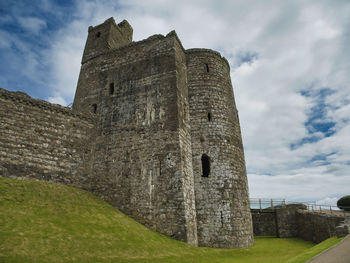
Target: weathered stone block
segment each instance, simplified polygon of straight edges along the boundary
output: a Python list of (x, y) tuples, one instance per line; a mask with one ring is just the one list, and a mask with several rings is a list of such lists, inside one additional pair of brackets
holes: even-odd
[(344, 237), (349, 234), (349, 227), (347, 225), (343, 224), (340, 224), (342, 225), (337, 226), (335, 230), (336, 232), (336, 236), (339, 238)]

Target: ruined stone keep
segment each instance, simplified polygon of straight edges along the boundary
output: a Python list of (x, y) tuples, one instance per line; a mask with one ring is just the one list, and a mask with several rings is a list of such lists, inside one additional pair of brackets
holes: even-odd
[(253, 235), (245, 163), (239, 121), (232, 88), (229, 64), (218, 52), (206, 49), (184, 49), (174, 30), (165, 36), (155, 35), (138, 42), (132, 42), (133, 29), (126, 20), (118, 24), (111, 18), (100, 25), (89, 28), (78, 84), (72, 109), (34, 99), (24, 94), (0, 90), (1, 110), (0, 175), (12, 177), (27, 177), (63, 183), (76, 186), (93, 192), (126, 214), (148, 227), (171, 237), (199, 246), (235, 248), (249, 247), (253, 242)]

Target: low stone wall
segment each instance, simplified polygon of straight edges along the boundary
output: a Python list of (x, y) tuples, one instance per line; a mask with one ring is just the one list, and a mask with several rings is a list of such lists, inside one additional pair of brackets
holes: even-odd
[(32, 178), (56, 182), (78, 186), (82, 188), (89, 188), (89, 159), (91, 155), (91, 148), (90, 143), (92, 135), (93, 121), (90, 117), (73, 113), (71, 109), (56, 105), (40, 100), (34, 99), (23, 93), (19, 92), (10, 92), (0, 88), (0, 176), (6, 177), (27, 178)]
[(328, 238), (336, 235), (336, 227), (342, 224), (344, 220), (344, 216), (340, 215), (315, 212), (309, 212), (303, 204), (292, 204), (272, 209), (268, 209), (264, 210), (254, 209), (251, 210), (252, 214), (254, 234), (256, 236), (274, 236), (283, 238), (294, 237), (298, 237), (311, 242), (318, 243)]
[(275, 236), (284, 238), (287, 237), (293, 237), (297, 236), (297, 219), (296, 221), (297, 213), (296, 215), (298, 209), (305, 209), (306, 207), (301, 204), (290, 204), (285, 206), (268, 209), (252, 209), (253, 227), (255, 236)]
[(290, 204), (283, 207), (276, 209), (276, 213), (278, 230), (278, 237), (284, 238), (293, 237), (297, 237), (298, 235), (297, 214), (298, 216), (297, 211), (301, 210), (306, 209), (306, 206), (301, 204)]
[(252, 210), (253, 229), (254, 235), (255, 236), (277, 236), (278, 234), (277, 229), (276, 212), (274, 211), (266, 211)]
[(314, 212), (298, 210), (297, 215), (298, 237), (308, 241), (311, 241), (315, 243), (319, 243), (328, 238), (336, 235), (336, 226), (340, 224), (344, 221), (344, 216), (326, 214)]

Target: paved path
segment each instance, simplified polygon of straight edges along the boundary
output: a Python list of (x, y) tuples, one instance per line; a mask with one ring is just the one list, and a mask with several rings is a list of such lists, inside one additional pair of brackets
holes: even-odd
[(350, 263), (350, 235), (347, 235), (341, 242), (325, 251), (318, 255), (306, 262), (309, 263)]

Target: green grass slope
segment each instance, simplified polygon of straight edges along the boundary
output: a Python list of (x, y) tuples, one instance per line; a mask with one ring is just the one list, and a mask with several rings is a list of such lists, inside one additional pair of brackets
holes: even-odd
[(287, 261), (286, 263), (303, 263), (327, 249), (340, 242), (343, 238), (332, 237), (318, 244), (307, 250), (295, 257)]
[(315, 245), (296, 239), (256, 238), (254, 246), (246, 249), (228, 249), (196, 248), (151, 231), (118, 211), (92, 194), (82, 190), (62, 185), (40, 182), (0, 178), (0, 262), (121, 262), (235, 262), (284, 262), (300, 254), (305, 253)]

